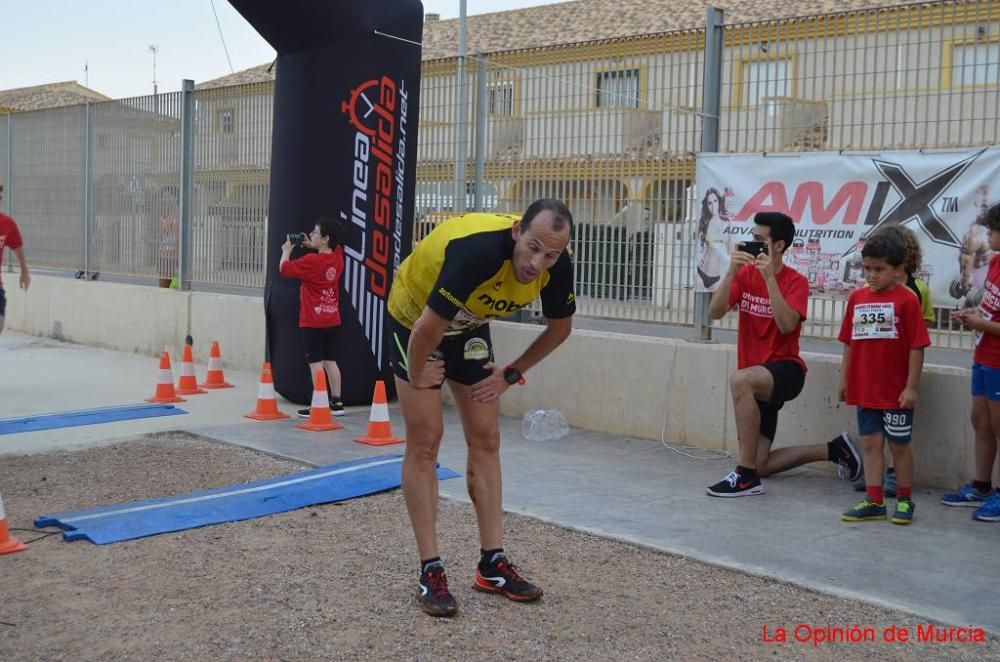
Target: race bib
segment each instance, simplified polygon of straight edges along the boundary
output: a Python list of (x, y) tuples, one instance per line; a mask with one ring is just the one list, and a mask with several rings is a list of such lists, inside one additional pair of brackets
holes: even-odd
[(852, 340), (883, 339), (896, 339), (898, 336), (896, 328), (893, 302), (882, 302), (880, 303), (869, 303), (855, 305), (852, 322), (853, 326)]

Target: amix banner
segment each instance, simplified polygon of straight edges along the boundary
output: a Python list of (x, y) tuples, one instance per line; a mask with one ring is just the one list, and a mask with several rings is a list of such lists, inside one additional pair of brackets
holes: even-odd
[(347, 405), (370, 404), (375, 380), (384, 379), (391, 391), (394, 383), (388, 365), (389, 336), (386, 303), (395, 269), (411, 249), (412, 241), (421, 50), (417, 45), (379, 35), (376, 31), (420, 43), (424, 11), (420, 0), (344, 0), (319, 2), (315, 0), (229, 0), (236, 9), (278, 51), (275, 87), (265, 297), (268, 355), (272, 363), (276, 390), (294, 403), (309, 403), (313, 387), (298, 328), (299, 282), (278, 275), (280, 248), (289, 233), (309, 232), (319, 216), (340, 217), (352, 228), (345, 248), (345, 270), (341, 280), (340, 307), (342, 326), (338, 360), (343, 376), (343, 400)]

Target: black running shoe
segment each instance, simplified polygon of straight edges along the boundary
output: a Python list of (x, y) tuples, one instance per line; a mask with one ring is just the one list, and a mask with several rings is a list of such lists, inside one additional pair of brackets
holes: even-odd
[(497, 593), (517, 602), (533, 602), (542, 597), (543, 593), (541, 588), (530, 583), (519, 574), (515, 566), (509, 562), (505, 556), (500, 556), (486, 566), (480, 565), (477, 569), (473, 588), (482, 592)]
[(862, 473), (862, 464), (861, 457), (853, 441), (847, 433), (843, 433), (831, 441), (834, 457), (833, 461), (837, 466), (838, 477), (845, 480), (856, 481)]
[(422, 609), (429, 615), (440, 617), (449, 617), (455, 615), (458, 610), (457, 603), (448, 588), (446, 575), (442, 565), (434, 565), (420, 574), (417, 597), (421, 604)]
[(739, 497), (764, 494), (764, 490), (758, 475), (750, 479), (743, 478), (737, 471), (733, 471), (722, 480), (710, 486), (706, 489), (706, 493), (711, 496), (720, 497)]
[(307, 408), (297, 410), (297, 416), (301, 418), (306, 418), (307, 420), (310, 416), (311, 408), (307, 406)]
[(343, 402), (338, 400), (330, 404), (331, 414), (334, 416), (343, 416), (346, 414)]

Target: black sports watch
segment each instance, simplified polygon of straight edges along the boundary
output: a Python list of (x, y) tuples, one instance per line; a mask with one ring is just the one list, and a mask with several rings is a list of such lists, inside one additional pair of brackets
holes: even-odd
[(509, 365), (503, 369), (503, 376), (506, 382), (510, 385), (520, 384), (525, 385), (526, 381), (519, 370), (512, 366)]

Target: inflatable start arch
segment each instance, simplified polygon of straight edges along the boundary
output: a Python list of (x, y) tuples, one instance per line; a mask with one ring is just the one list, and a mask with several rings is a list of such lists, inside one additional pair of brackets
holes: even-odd
[(338, 359), (343, 375), (343, 399), (346, 404), (370, 404), (374, 381), (384, 378), (390, 391), (394, 385), (388, 365), (389, 338), (386, 302), (395, 269), (412, 247), (421, 48), (402, 41), (376, 35), (375, 30), (419, 43), (422, 37), (423, 9), (420, 0), (282, 0), (229, 0), (236, 9), (278, 51), (274, 106), (265, 300), (268, 354), (272, 363), (276, 390), (294, 403), (309, 403), (313, 387), (298, 329), (298, 281), (282, 278), (277, 270), (281, 247), (287, 234), (310, 231), (320, 216), (340, 217), (348, 223), (352, 234), (345, 244), (345, 270), (341, 283), (342, 341)]

